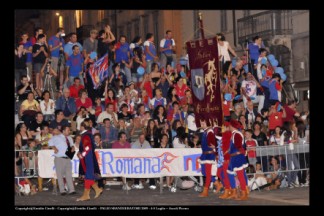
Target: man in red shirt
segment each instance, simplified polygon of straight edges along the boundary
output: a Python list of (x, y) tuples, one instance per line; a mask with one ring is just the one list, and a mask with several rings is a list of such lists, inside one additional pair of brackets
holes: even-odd
[(70, 86), (70, 96), (76, 99), (78, 98), (78, 94), (81, 89), (84, 89), (84, 87), (81, 83), (80, 85), (80, 79), (79, 77), (75, 77), (74, 80), (74, 84)]
[(283, 107), (286, 113), (286, 117), (283, 117), (283, 122), (287, 121), (291, 122), (294, 121), (294, 117), (300, 117), (300, 113), (296, 111), (296, 105), (297, 105), (295, 100), (288, 100), (288, 104), (284, 105)]

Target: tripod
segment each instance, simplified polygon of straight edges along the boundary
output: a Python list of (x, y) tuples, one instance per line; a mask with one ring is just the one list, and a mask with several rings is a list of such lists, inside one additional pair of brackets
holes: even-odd
[(59, 56), (57, 68), (57, 72), (59, 79), (57, 79), (57, 88), (58, 90), (62, 90), (63, 86), (64, 76), (64, 71), (63, 69), (62, 74), (60, 69), (62, 64), (64, 64), (64, 61), (65, 59), (63, 51), (60, 50), (60, 54)]
[(50, 93), (52, 97), (52, 99), (56, 100), (55, 99), (54, 90), (52, 84), (52, 77), (47, 70), (44, 81), (44, 89), (47, 89)]

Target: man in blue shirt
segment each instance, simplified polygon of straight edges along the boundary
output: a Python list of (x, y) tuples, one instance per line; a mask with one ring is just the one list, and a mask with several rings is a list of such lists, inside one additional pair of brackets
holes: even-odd
[(154, 35), (151, 33), (147, 33), (146, 37), (146, 41), (144, 42), (145, 52), (147, 66), (146, 69), (146, 73), (150, 73), (151, 71), (151, 66), (153, 62), (157, 62), (158, 60), (158, 58), (155, 45), (154, 44)]
[(122, 35), (121, 34), (119, 41), (119, 43), (117, 43), (117, 47), (115, 52), (116, 54), (116, 58), (115, 62), (117, 63), (121, 63), (121, 69), (125, 71), (126, 79), (127, 77), (127, 82), (130, 82), (131, 80), (131, 73), (129, 65), (130, 54), (130, 50), (129, 45), (126, 41), (126, 36)]
[(174, 54), (175, 48), (175, 42), (173, 38), (172, 40), (172, 34), (171, 30), (168, 30), (167, 29), (165, 38), (160, 41), (160, 46), (161, 58), (160, 56), (161, 64), (161, 69), (162, 67), (166, 68), (167, 63), (168, 64), (172, 65), (172, 61), (175, 66), (176, 60), (176, 55)]
[(68, 190), (70, 195), (76, 194), (73, 181), (72, 178), (72, 168), (71, 159), (64, 153), (68, 150), (68, 145), (72, 148), (72, 152), (74, 151), (74, 147), (72, 138), (70, 136), (69, 138), (70, 128), (67, 126), (63, 126), (62, 129), (63, 133), (61, 133), (61, 130), (57, 128), (59, 127), (54, 128), (53, 132), (54, 136), (48, 141), (49, 146), (53, 147), (54, 151), (54, 155), (53, 156), (55, 157), (54, 161), (59, 188), (61, 195), (66, 195), (66, 193), (64, 189), (64, 184), (63, 177), (65, 177)]
[(81, 78), (80, 79), (80, 83), (83, 85), (84, 85), (83, 76), (83, 64), (84, 60), (81, 54), (80, 53), (80, 49), (78, 45), (74, 45), (72, 48), (73, 52), (69, 57), (66, 64), (66, 69), (67, 75), (65, 79), (65, 84), (67, 88), (74, 82), (74, 78), (77, 77)]
[(248, 48), (250, 56), (251, 62), (254, 66), (255, 65), (258, 63), (259, 54), (260, 56), (259, 50), (260, 48), (264, 48), (265, 47), (263, 43), (262, 42), (262, 38), (258, 36), (255, 36), (253, 39), (254, 43), (250, 43), (248, 44)]
[(77, 45), (79, 48), (81, 53), (83, 49), (83, 48), (81, 44), (78, 42), (77, 41), (77, 37), (76, 33), (70, 33), (70, 41), (66, 44), (65, 44), (64, 48), (64, 52), (66, 60), (72, 55), (73, 51), (72, 49), (74, 45)]

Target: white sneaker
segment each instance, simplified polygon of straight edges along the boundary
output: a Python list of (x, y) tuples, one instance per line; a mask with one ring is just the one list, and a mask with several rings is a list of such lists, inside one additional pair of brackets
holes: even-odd
[(138, 189), (144, 189), (144, 187), (142, 183), (139, 183), (137, 190)]
[(156, 186), (155, 185), (151, 185), (148, 187), (152, 190), (155, 190), (156, 188)]
[(44, 187), (43, 186), (43, 191), (48, 191), (49, 189), (50, 188)]

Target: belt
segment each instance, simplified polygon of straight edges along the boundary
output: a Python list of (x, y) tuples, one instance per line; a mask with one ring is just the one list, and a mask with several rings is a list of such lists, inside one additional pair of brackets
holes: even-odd
[(65, 159), (69, 159), (69, 157), (59, 157)]
[(239, 152), (234, 152), (236, 153), (230, 154), (231, 157), (236, 156), (242, 153)]
[(203, 154), (212, 154), (216, 152), (213, 151), (204, 151)]

